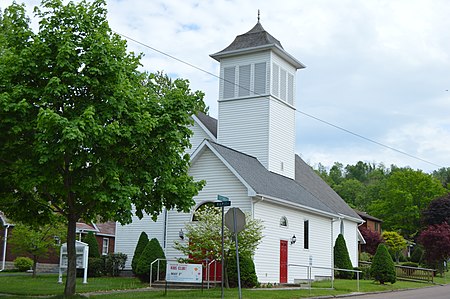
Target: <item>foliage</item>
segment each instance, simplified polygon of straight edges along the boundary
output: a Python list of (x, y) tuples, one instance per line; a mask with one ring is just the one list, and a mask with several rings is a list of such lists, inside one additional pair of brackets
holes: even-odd
[(376, 253), (373, 259), (370, 270), (371, 277), (375, 280), (380, 282), (380, 284), (384, 284), (385, 282), (396, 283), (396, 275), (394, 262), (393, 262), (391, 257), (385, 244), (380, 244), (377, 249)]
[(2, 118), (0, 125), (0, 198), (2, 210), (12, 218), (40, 224), (51, 223), (56, 211), (67, 219), (68, 267), (65, 295), (75, 294), (75, 226), (78, 219), (103, 221), (116, 220), (123, 224), (131, 222), (132, 204), (136, 209), (135, 214), (141, 218), (145, 212), (155, 218), (164, 208), (186, 211), (194, 204), (192, 199), (203, 186), (203, 182), (195, 182), (188, 173), (189, 156), (183, 153), (190, 146), (189, 138), (193, 132), (187, 127), (192, 123), (192, 115), (204, 109), (203, 93), (190, 91), (187, 80), (172, 80), (161, 74), (144, 74), (138, 71), (140, 56), (127, 53), (126, 42), (111, 30), (108, 24), (104, 0), (95, 0), (90, 4), (86, 0), (63, 3), (59, 0), (42, 0), (41, 5), (34, 10), (40, 24), (37, 34), (32, 32), (24, 7), (15, 3), (5, 9), (0, 22), (0, 114)]
[(63, 224), (57, 222), (53, 224), (36, 225), (38, 224), (30, 225), (20, 223), (16, 223), (10, 237), (8, 242), (12, 247), (12, 251), (17, 254), (27, 254), (31, 256), (33, 261), (33, 276), (35, 276), (37, 263), (40, 258), (47, 257), (51, 251), (54, 253), (57, 248), (57, 244), (55, 242), (55, 237), (59, 237), (60, 241), (64, 235), (65, 227)]
[(25, 272), (31, 269), (33, 265), (33, 260), (27, 257), (17, 257), (14, 261), (14, 266), (21, 272)]
[(141, 232), (140, 236), (137, 243), (133, 256), (131, 264), (132, 270), (133, 273), (136, 274), (137, 263), (139, 259), (141, 254), (145, 248), (149, 241), (148, 236), (145, 232)]
[(420, 227), (420, 220), (421, 212), (427, 207), (431, 200), (448, 192), (442, 187), (441, 183), (430, 175), (426, 174), (419, 170), (414, 170), (407, 168), (401, 168), (392, 172), (381, 187), (379, 194), (379, 198), (373, 201), (369, 207), (369, 212), (376, 217), (383, 219), (383, 225), (385, 229), (399, 231), (404, 236), (408, 238), (413, 238), (417, 233)]
[(448, 189), (449, 189), (450, 185), (449, 186), (450, 180), (450, 167), (445, 168), (445, 167), (440, 168), (440, 169), (433, 171), (432, 175), (441, 182), (442, 186)]
[[(187, 261), (200, 261), (207, 258), (210, 260), (214, 259), (221, 260), (221, 215), (218, 208), (209, 207), (195, 211), (197, 221), (186, 224), (186, 229), (185, 236), (187, 241), (175, 242), (174, 248), (180, 251), (185, 255), (189, 257)], [(241, 255), (252, 256), (260, 243), (262, 238), (262, 231), (263, 227), (261, 221), (253, 218), (247, 214), (246, 217), (246, 226), (238, 235), (239, 252)], [(225, 259), (231, 255), (231, 251), (235, 248), (233, 235), (225, 225), (224, 230), (224, 243)]]
[(442, 275), (443, 269), (443, 262), (450, 258), (450, 226), (448, 223), (444, 222), (445, 223), (434, 225), (429, 226), (421, 232), (418, 238), (418, 242), (424, 247), (425, 251), (425, 259), (429, 265), (431, 265), (439, 269)]
[(394, 256), (397, 263), (399, 263), (402, 250), (405, 249), (407, 244), (405, 239), (399, 234), (396, 232), (388, 231), (384, 231), (382, 234), (382, 238), (383, 238), (388, 249), (392, 256)]
[[(165, 259), (164, 252), (160, 245), (158, 240), (156, 238), (152, 238), (148, 243), (144, 249), (137, 263), (136, 274), (142, 282), (150, 282), (150, 266), (152, 262), (159, 258)], [(157, 272), (158, 266), (157, 262), (153, 264), (152, 273), (152, 278), (151, 276), (152, 282), (156, 280), (158, 274)], [(160, 271), (159, 276), (164, 277), (166, 266), (166, 261), (161, 261), (159, 267)]]
[(420, 264), (422, 263), (422, 260), (424, 255), (424, 251), (422, 246), (418, 245), (417, 244), (414, 248), (410, 258), (411, 262), (417, 263)]
[(97, 240), (95, 236), (92, 231), (89, 231), (85, 237), (84, 236), (83, 242), (87, 243), (89, 247), (89, 257), (95, 258), (99, 258), (101, 257), (100, 254)]
[(401, 266), (410, 267), (416, 267), (416, 269), (419, 265), (418, 263), (414, 262), (405, 262), (401, 264)]
[(446, 222), (450, 224), (450, 192), (447, 195), (437, 198), (431, 201), (429, 205), (422, 213), (422, 222), (425, 226), (439, 224)]
[(365, 227), (359, 226), (361, 227), (358, 227), (363, 237), (366, 242), (366, 244), (362, 245), (362, 251), (366, 252), (372, 255), (374, 255), (379, 244), (383, 242), (383, 240), (379, 232), (377, 231), (373, 231)]
[[(105, 264), (103, 258), (99, 257), (89, 257), (88, 260), (88, 277), (98, 277), (103, 276), (105, 269)], [(78, 269), (79, 273), (83, 273), (84, 269)]]
[(367, 252), (361, 252), (359, 255), (359, 261), (368, 262), (372, 261), (373, 255)]
[(119, 276), (120, 272), (124, 269), (127, 258), (127, 255), (123, 253), (118, 252), (116, 253), (110, 253), (107, 255), (103, 257), (104, 261), (105, 274), (106, 274), (113, 277)]
[[(258, 286), (258, 281), (253, 260), (251, 256), (245, 255), (239, 255), (239, 259), (241, 286), (245, 288), (252, 288)], [(237, 287), (238, 285), (237, 269), (236, 256), (235, 251), (231, 251), (229, 256), (227, 260), (227, 275), (228, 279), (229, 287)]]
[[(335, 268), (346, 269), (353, 270), (353, 268), (349, 255), (344, 237), (342, 234), (339, 234), (335, 242), (334, 251), (334, 264)], [(353, 277), (353, 272), (345, 271), (336, 271), (336, 277), (339, 278), (345, 279), (349, 279)]]

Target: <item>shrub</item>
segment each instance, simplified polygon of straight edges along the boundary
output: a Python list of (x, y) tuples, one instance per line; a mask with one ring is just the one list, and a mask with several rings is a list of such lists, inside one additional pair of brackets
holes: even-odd
[(370, 253), (366, 252), (361, 252), (359, 256), (359, 259), (360, 261), (369, 262), (371, 261), (373, 257)]
[[(241, 286), (245, 288), (252, 288), (257, 286), (258, 282), (256, 274), (255, 267), (253, 260), (250, 256), (245, 255), (241, 255), (239, 258), (240, 270)], [(227, 273), (229, 285), (231, 287), (237, 287), (238, 285), (237, 267), (235, 251), (230, 252), (230, 256), (227, 260)]]
[[(339, 234), (336, 240), (334, 248), (334, 265), (336, 268), (353, 270), (353, 268), (348, 252), (345, 240), (342, 234)], [(336, 271), (335, 275), (337, 278), (350, 279), (353, 277), (353, 272), (345, 271)]]
[(419, 265), (418, 263), (412, 262), (406, 262), (402, 263), (402, 266), (411, 267), (418, 267)]
[(33, 260), (27, 257), (19, 257), (14, 260), (14, 266), (21, 272), (25, 272), (31, 269), (33, 265)]
[(103, 257), (104, 260), (105, 274), (112, 276), (119, 276), (120, 272), (120, 271), (124, 269), (127, 258), (127, 255), (123, 253), (111, 253)]
[(92, 233), (94, 232), (88, 232), (88, 234), (83, 238), (83, 242), (87, 243), (89, 247), (89, 257), (94, 258), (101, 258), (99, 250), (98, 243), (94, 234)]
[[(150, 281), (150, 266), (152, 262), (159, 258), (165, 259), (164, 253), (157, 239), (153, 237), (148, 243), (144, 249), (137, 263), (136, 274), (141, 281), (146, 282)], [(162, 277), (165, 275), (166, 261), (161, 261), (159, 267), (160, 271), (159, 276)], [(154, 263), (152, 271), (152, 281), (156, 281), (157, 275), (158, 263)]]
[(149, 241), (148, 236), (145, 232), (143, 232), (141, 233), (134, 252), (131, 264), (132, 270), (133, 273), (136, 274), (137, 263), (142, 253)]
[[(104, 259), (100, 257), (98, 258), (89, 257), (88, 260), (88, 271), (87, 273), (88, 277), (100, 277), (104, 275), (105, 271), (105, 264)], [(77, 277), (83, 277), (84, 275), (84, 269), (77, 268)]]
[(418, 264), (422, 263), (423, 255), (424, 255), (424, 251), (422, 246), (415, 246), (413, 251), (411, 255), (411, 262), (418, 263)]
[(396, 277), (395, 266), (390, 254), (387, 248), (384, 244), (380, 244), (377, 249), (375, 256), (374, 256), (370, 270), (370, 273), (374, 280), (379, 281), (381, 285), (386, 282), (395, 283), (396, 281)]

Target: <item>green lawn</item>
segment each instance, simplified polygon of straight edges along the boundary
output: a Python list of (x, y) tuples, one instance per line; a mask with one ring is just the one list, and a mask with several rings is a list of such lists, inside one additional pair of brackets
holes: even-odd
[[(88, 284), (84, 285), (81, 279), (77, 279), (77, 293), (89, 293), (90, 298), (111, 298), (115, 299), (124, 298), (140, 299), (141, 298), (160, 298), (164, 295), (164, 290), (152, 290), (147, 288), (148, 284), (143, 284), (134, 278), (127, 278), (119, 277), (117, 278), (88, 278)], [(7, 297), (8, 299), (23, 298), (26, 296), (49, 296), (63, 294), (64, 284), (57, 284), (57, 275), (40, 275), (33, 279), (30, 275), (11, 276), (1, 273), (0, 276), (0, 293), (14, 295), (18, 297)], [(315, 282), (312, 290), (304, 289), (294, 289), (296, 290), (275, 288), (267, 289), (243, 289), (243, 298), (273, 298), (280, 299), (303, 298), (314, 296), (335, 295), (357, 292), (357, 282), (354, 280), (336, 280), (334, 284), (335, 289), (330, 291), (331, 281)], [(417, 288), (429, 286), (431, 284), (414, 282), (398, 281), (394, 284), (380, 285), (372, 281), (364, 280), (360, 280), (360, 292), (389, 291), (401, 289)], [(221, 292), (220, 288), (201, 291), (202, 290), (174, 290), (169, 288), (166, 298), (221, 298)], [(225, 290), (225, 298), (236, 298), (238, 293), (237, 289)], [(446, 279), (437, 277), (434, 283), (446, 283)]]

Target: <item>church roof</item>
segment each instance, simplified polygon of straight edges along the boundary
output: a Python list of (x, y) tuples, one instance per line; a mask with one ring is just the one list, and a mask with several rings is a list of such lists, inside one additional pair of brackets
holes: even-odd
[(298, 68), (304, 68), (305, 66), (300, 62), (284, 50), (279, 40), (278, 40), (270, 34), (264, 29), (259, 21), (252, 29), (245, 33), (237, 36), (231, 44), (222, 50), (210, 56), (218, 61), (223, 57), (227, 57), (258, 51), (271, 49), (281, 56), (295, 67)]
[(200, 112), (196, 114), (197, 117), (202, 123), (210, 132), (213, 136), (217, 138), (217, 119), (214, 118), (202, 112)]
[(315, 173), (313, 169), (306, 164), (301, 158), (296, 155), (296, 180), (269, 171), (254, 157), (213, 142), (208, 142), (220, 155), (255, 192), (257, 195), (284, 200), (286, 202), (301, 206), (307, 209), (329, 214), (347, 216), (356, 219), (361, 218)]

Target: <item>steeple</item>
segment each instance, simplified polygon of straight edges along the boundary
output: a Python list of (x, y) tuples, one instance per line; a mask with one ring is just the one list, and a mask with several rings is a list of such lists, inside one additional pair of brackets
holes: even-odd
[(222, 50), (209, 56), (220, 62), (219, 110), (217, 142), (255, 157), (269, 170), (294, 179), (295, 173), (295, 78), (297, 70), (305, 67), (302, 63), (285, 51), (280, 42), (262, 27), (259, 11), (257, 23), (247, 32), (236, 37), (232, 43)]

